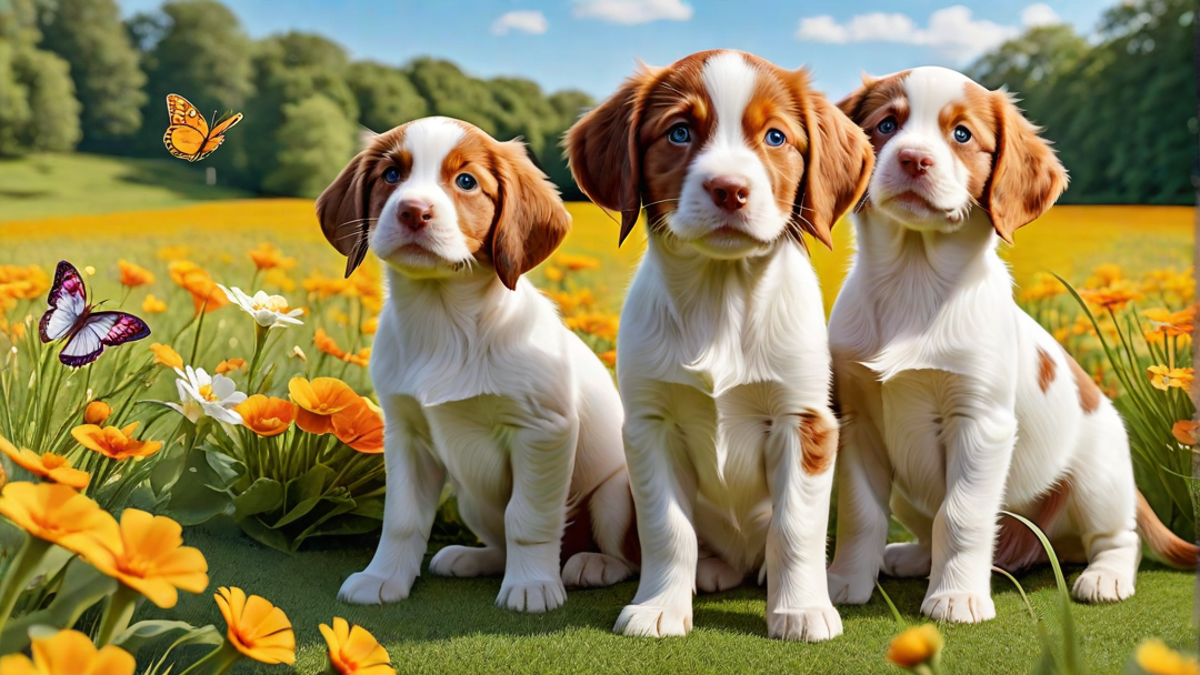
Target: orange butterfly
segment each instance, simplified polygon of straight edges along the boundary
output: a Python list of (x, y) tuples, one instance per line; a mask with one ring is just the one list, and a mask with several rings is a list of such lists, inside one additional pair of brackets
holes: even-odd
[(170, 125), (164, 135), (163, 140), (166, 147), (173, 156), (193, 162), (202, 160), (218, 148), (224, 142), (224, 134), (244, 117), (241, 112), (218, 121), (214, 118), (212, 129), (204, 117), (188, 100), (176, 94), (168, 94), (167, 99)]

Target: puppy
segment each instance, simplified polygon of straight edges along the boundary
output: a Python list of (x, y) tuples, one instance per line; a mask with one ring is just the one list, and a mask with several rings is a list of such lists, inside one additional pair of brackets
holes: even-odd
[[(1004, 92), (989, 91), (960, 74), (943, 68), (921, 68), (867, 81), (838, 106), (869, 134), (878, 157), (864, 206), (853, 216), (859, 250), (830, 318), (830, 339), (843, 418), (836, 554), (828, 575), (834, 602), (860, 604), (869, 600), (878, 571), (901, 577), (930, 577), (921, 612), (936, 620), (977, 623), (995, 616), (989, 585), (1001, 508), (1037, 521), (1066, 559), (1089, 563), (1074, 585), (1073, 595), (1084, 602), (1115, 601), (1132, 596), (1140, 552), (1138, 527), (1156, 554), (1179, 565), (1195, 565), (1196, 548), (1171, 535), (1136, 491), (1126, 433), (1120, 416), (1093, 381), (1044, 329), (1014, 304), (1009, 270), (996, 253), (997, 243), (1046, 212), (1067, 185), (1067, 174), (1051, 150)], [(1014, 521), (1008, 521), (994, 562), (1017, 569), (1043, 558), (1038, 541)], [(891, 512), (917, 537), (917, 543), (885, 545)]]
[[(545, 612), (565, 602), (564, 587), (609, 585), (628, 577), (634, 569), (632, 503), (619, 433), (624, 415), (610, 373), (578, 337), (565, 328), (551, 302), (520, 277), (555, 251), (570, 227), (570, 217), (551, 184), (532, 163), (520, 142), (500, 143), (467, 122), (435, 117), (411, 122), (374, 138), (316, 201), (324, 235), (341, 253), (354, 256), (361, 235), (385, 265), (389, 291), (374, 342), (369, 373), (385, 416), (385, 456), (388, 486), (381, 540), (369, 567), (345, 580), (338, 598), (360, 605), (405, 599), (419, 571), (445, 480), (452, 484), (463, 520), (484, 544), (480, 547), (448, 546), (431, 559), (430, 572), (446, 576), (504, 575), (496, 605), (519, 611)], [(560, 556), (568, 559), (560, 574)]]
[(692, 593), (729, 589), (754, 572), (768, 584), (767, 623), (772, 638), (824, 641), (842, 633), (840, 618), (830, 601), (825, 580), (826, 530), (838, 426), (830, 408), (830, 364), (821, 295), (801, 234), (806, 231), (829, 246), (832, 224), (861, 197), (874, 157), (863, 133), (811, 86), (805, 71), (785, 71), (751, 54), (725, 50), (696, 53), (662, 69), (643, 69), (567, 132), (570, 167), (581, 189), (600, 206), (622, 213), (621, 241), (627, 237), (645, 205), (649, 227), (648, 246), (625, 300), (616, 366), (626, 415), (624, 433), (643, 556), (639, 590), (616, 622), (616, 632), (644, 636), (684, 635), (692, 627)]

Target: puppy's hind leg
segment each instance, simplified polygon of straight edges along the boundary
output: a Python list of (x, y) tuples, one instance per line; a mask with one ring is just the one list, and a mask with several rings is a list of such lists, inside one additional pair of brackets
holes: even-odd
[(503, 513), (503, 504), (486, 504), (465, 490), (456, 488), (458, 511), (465, 524), (484, 544), (480, 547), (450, 545), (443, 548), (431, 560), (429, 569), (432, 574), (451, 577), (469, 577), (488, 576), (503, 573), (505, 565), (505, 551)]
[(592, 537), (600, 551), (582, 551), (571, 556), (563, 567), (562, 578), (566, 588), (580, 588), (609, 586), (624, 580), (632, 575), (640, 557), (632, 498), (626, 469), (622, 467), (619, 471), (604, 481), (591, 495), (586, 506)]
[(930, 574), (932, 555), (932, 519), (919, 512), (899, 491), (893, 491), (891, 497), (891, 508), (896, 517), (917, 539), (913, 542), (893, 543), (886, 545), (882, 569), (883, 573), (896, 578), (925, 578)]

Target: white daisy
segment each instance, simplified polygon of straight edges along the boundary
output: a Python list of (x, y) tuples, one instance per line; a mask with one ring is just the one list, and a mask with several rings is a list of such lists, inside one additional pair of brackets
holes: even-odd
[(186, 370), (174, 369), (180, 377), (176, 383), (181, 404), (167, 403), (194, 423), (206, 416), (221, 422), (236, 425), (242, 424), (242, 417), (233, 408), (247, 399), (247, 394), (238, 391), (233, 380), (220, 374), (211, 376), (202, 369), (197, 369), (187, 366)]
[(231, 302), (237, 305), (254, 319), (257, 324), (265, 328), (278, 328), (293, 325), (302, 325), (303, 322), (296, 318), (304, 312), (300, 309), (289, 309), (288, 301), (284, 297), (277, 295), (269, 295), (260, 290), (251, 297), (237, 287), (229, 288), (219, 285)]

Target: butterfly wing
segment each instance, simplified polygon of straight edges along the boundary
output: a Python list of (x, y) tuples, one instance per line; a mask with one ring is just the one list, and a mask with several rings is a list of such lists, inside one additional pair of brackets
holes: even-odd
[(224, 142), (224, 133), (243, 119), (243, 113), (238, 113), (225, 119), (212, 128), (207, 139), (198, 152), (195, 161), (202, 160), (218, 148)]
[(150, 329), (142, 319), (128, 313), (112, 311), (95, 313), (88, 316), (78, 330), (70, 335), (59, 355), (60, 361), (67, 366), (78, 368), (93, 362), (102, 354), (105, 348), (143, 339), (150, 335)]
[(48, 297), (48, 308), (39, 322), (39, 335), (44, 344), (61, 338), (66, 335), (86, 311), (86, 289), (78, 270), (66, 260), (58, 262), (55, 278)]
[(170, 94), (166, 97), (171, 126), (182, 125), (193, 127), (203, 136), (209, 135), (209, 126), (206, 120), (196, 107), (183, 97), (177, 94)]
[(167, 101), (170, 124), (163, 137), (164, 145), (173, 156), (191, 161), (196, 160), (210, 134), (208, 122), (204, 117), (188, 100), (177, 94), (168, 94)]

